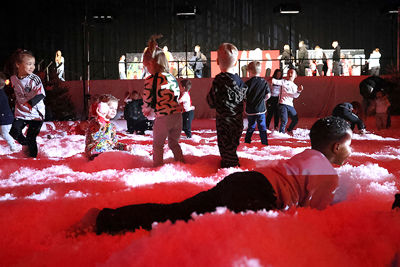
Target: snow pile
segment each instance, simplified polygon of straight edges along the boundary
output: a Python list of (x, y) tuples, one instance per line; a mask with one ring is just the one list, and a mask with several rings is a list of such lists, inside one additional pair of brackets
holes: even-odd
[(75, 223), (91, 208), (115, 207), (138, 203), (170, 203), (183, 200), (213, 186), (232, 172), (261, 168), (289, 158), (309, 147), (308, 131), (315, 120), (301, 120), (299, 126), (292, 135), (272, 132), (268, 134), (269, 146), (262, 146), (257, 130), (250, 144), (241, 143), (238, 149), (241, 168), (219, 169), (219, 156), (214, 121), (194, 121), (193, 139), (181, 139), (181, 145), (187, 163), (175, 163), (170, 150), (165, 146), (165, 165), (157, 168), (152, 167), (152, 132), (147, 132), (145, 136), (125, 134), (125, 121), (117, 121), (120, 141), (133, 145), (134, 153), (114, 151), (102, 154), (89, 162), (83, 155), (84, 146), (83, 123), (75, 122), (47, 122), (38, 138), (40, 150), (38, 159), (28, 159), (20, 152), (11, 153), (5, 141), (0, 139), (0, 227), (1, 240), (0, 261), (2, 266), (244, 266), (252, 267), (267, 266), (400, 266), (400, 212), (392, 211), (391, 206), (399, 187), (400, 163), (399, 118), (393, 118), (393, 129), (385, 130), (384, 135), (376, 132), (362, 136), (355, 133), (352, 144), (353, 154), (345, 165), (337, 167), (340, 179), (334, 205), (322, 211), (303, 208), (293, 209), (285, 212), (271, 211), (232, 213), (224, 207), (219, 207), (212, 213), (192, 215), (193, 219), (188, 222), (172, 222), (154, 223), (152, 232), (142, 230), (117, 236), (88, 234), (76, 237), (68, 236), (68, 228)]

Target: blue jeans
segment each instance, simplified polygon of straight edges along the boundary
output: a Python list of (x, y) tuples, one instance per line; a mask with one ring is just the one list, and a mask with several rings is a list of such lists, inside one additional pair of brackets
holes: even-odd
[(182, 117), (183, 123), (182, 129), (185, 133), (188, 138), (190, 138), (192, 137), (191, 128), (192, 122), (194, 118), (194, 110), (193, 110), (186, 112), (182, 113)]
[(294, 107), (287, 105), (283, 104), (279, 104), (279, 107), (281, 122), (279, 131), (282, 133), (285, 133), (286, 126), (288, 121), (288, 116), (290, 117), (291, 121), (291, 122), (288, 128), (287, 127), (287, 131), (291, 132), (297, 124), (298, 122), (298, 118), (297, 113)]
[(257, 123), (260, 135), (261, 143), (265, 145), (268, 145), (266, 126), (265, 114), (260, 114), (258, 115), (248, 115), (248, 128), (246, 132), (245, 141), (245, 143), (251, 143), (251, 138)]

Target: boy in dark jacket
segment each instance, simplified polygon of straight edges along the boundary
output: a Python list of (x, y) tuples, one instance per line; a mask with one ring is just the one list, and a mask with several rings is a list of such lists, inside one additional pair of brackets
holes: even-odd
[(207, 101), (210, 107), (216, 109), (216, 125), (218, 145), (221, 157), (221, 167), (224, 168), (239, 166), (239, 160), (236, 151), (239, 144), (243, 128), (243, 102), (246, 95), (247, 87), (245, 84), (235, 72), (235, 68), (238, 56), (238, 50), (233, 44), (227, 43), (222, 43), (217, 52), (217, 63), (220, 67), (221, 73), (216, 76), (214, 80), (211, 88), (207, 96)]
[(264, 145), (268, 145), (265, 113), (266, 111), (266, 105), (265, 101), (270, 97), (270, 90), (268, 84), (264, 79), (260, 77), (261, 69), (261, 63), (258, 61), (253, 61), (248, 64), (247, 69), (251, 78), (245, 83), (248, 87), (246, 98), (246, 112), (248, 120), (248, 127), (246, 133), (245, 139), (245, 143), (251, 143), (251, 138), (257, 124), (260, 135), (261, 143)]
[(126, 119), (127, 123), (127, 129), (130, 134), (131, 134), (135, 133), (140, 135), (144, 135), (147, 125), (146, 121), (147, 121), (146, 117), (143, 115), (142, 111), (143, 99), (142, 99), (137, 91), (133, 91), (131, 94), (131, 98), (126, 98), (125, 100), (126, 104), (124, 110), (124, 118)]
[(10, 147), (11, 152), (12, 151), (16, 151), (16, 145), (13, 138), (9, 134), (14, 118), (13, 114), (10, 108), (8, 98), (4, 90), (5, 85), (6, 77), (4, 73), (0, 72), (0, 134), (6, 141)]
[(359, 131), (363, 134), (365, 133), (366, 129), (365, 125), (361, 119), (353, 112), (354, 106), (350, 103), (345, 102), (337, 105), (336, 106), (333, 111), (331, 115), (342, 118), (349, 122), (351, 126), (352, 131), (355, 127), (356, 124), (357, 126)]

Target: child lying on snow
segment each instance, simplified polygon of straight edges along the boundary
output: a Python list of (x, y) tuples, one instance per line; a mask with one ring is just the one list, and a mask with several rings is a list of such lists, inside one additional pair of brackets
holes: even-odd
[(350, 147), (352, 136), (350, 125), (343, 119), (336, 117), (328, 117), (319, 120), (313, 125), (310, 131), (311, 145), (312, 149), (308, 149), (286, 161), (282, 161), (279, 165), (261, 170), (263, 173), (255, 171), (237, 172), (227, 176), (214, 187), (207, 191), (202, 192), (181, 202), (169, 204), (155, 204), (149, 203), (126, 206), (115, 209), (91, 209), (73, 229), (79, 231), (95, 230), (97, 234), (106, 233), (114, 234), (126, 231), (133, 231), (140, 228), (150, 230), (153, 222), (158, 222), (183, 220), (188, 221), (193, 213), (201, 214), (215, 211), (217, 207), (224, 206), (235, 213), (248, 210), (286, 210), (294, 206), (315, 208), (320, 210), (325, 208), (332, 202), (335, 191), (338, 185), (338, 176), (332, 164), (342, 165), (351, 153)]
[(91, 161), (95, 157), (104, 152), (114, 150), (121, 150), (130, 151), (132, 146), (118, 142), (116, 132), (116, 128), (114, 124), (110, 122), (110, 119), (114, 118), (117, 112), (118, 104), (118, 99), (113, 96), (109, 94), (105, 94), (100, 96), (96, 102), (92, 106), (92, 112), (95, 116), (89, 122), (88, 127), (86, 131), (85, 150), (87, 156)]

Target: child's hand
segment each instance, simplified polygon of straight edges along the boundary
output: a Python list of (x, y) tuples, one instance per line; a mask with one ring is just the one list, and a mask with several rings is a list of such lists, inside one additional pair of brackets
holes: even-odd
[(96, 112), (98, 116), (105, 118), (109, 111), (109, 107), (107, 103), (103, 102), (100, 102), (97, 107)]
[(153, 52), (157, 46), (158, 45), (156, 40), (162, 37), (162, 34), (156, 34), (151, 36), (148, 42), (148, 46), (149, 52)]
[(298, 89), (298, 92), (301, 93), (304, 89), (302, 85), (300, 85)]

